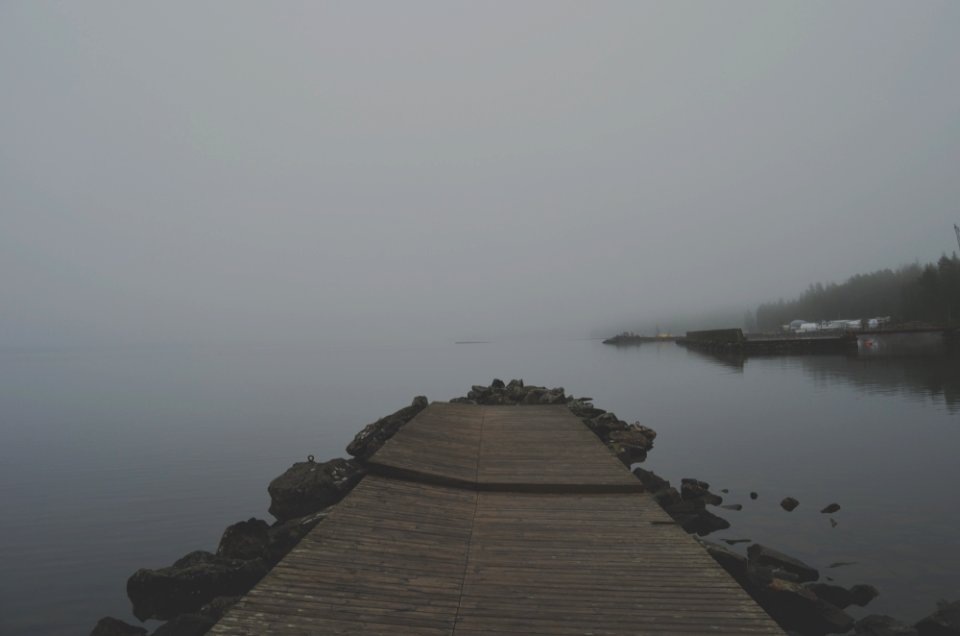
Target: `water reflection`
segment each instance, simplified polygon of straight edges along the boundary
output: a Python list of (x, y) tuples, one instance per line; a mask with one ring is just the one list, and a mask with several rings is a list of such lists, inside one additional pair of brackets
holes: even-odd
[[(951, 414), (960, 412), (960, 352), (954, 349), (946, 350), (941, 348), (925, 354), (899, 355), (882, 355), (875, 353), (866, 353), (846, 355), (820, 354), (790, 356), (781, 358), (788, 361), (788, 366), (796, 366), (802, 369), (812, 380), (816, 387), (841, 382), (869, 393), (896, 394), (906, 397), (941, 400)], [(773, 356), (747, 356), (740, 352), (709, 352), (690, 349), (690, 353), (723, 367), (743, 372), (750, 360), (768, 360)]]
[(905, 357), (865, 356), (844, 357), (840, 356), (803, 357), (798, 361), (805, 372), (817, 382), (843, 382), (862, 390), (873, 393), (898, 394), (907, 397), (918, 397), (942, 400), (950, 413), (960, 412), (960, 357), (955, 354), (934, 355)]

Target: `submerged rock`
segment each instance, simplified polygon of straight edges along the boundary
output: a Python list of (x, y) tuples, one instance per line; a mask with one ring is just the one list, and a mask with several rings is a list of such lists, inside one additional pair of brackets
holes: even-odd
[(204, 551), (197, 551), (184, 556), (169, 567), (158, 569), (140, 569), (129, 578), (127, 584), (127, 593), (133, 605), (133, 613), (140, 621), (152, 618), (166, 620), (181, 614), (195, 612), (217, 597), (241, 595), (254, 586), (269, 570), (267, 563), (263, 559), (245, 560), (223, 558)]
[(750, 561), (759, 564), (779, 568), (796, 575), (801, 582), (808, 581), (817, 581), (820, 573), (814, 568), (799, 560), (760, 544), (753, 544), (747, 550)]
[(111, 617), (105, 617), (100, 619), (90, 634), (90, 636), (146, 636), (147, 632), (145, 628), (131, 625), (121, 620)]
[(765, 610), (786, 630), (795, 630), (802, 634), (844, 634), (854, 627), (854, 619), (844, 611), (818, 597), (810, 590), (796, 583), (776, 578), (760, 590), (754, 592), (754, 596)]
[(268, 491), (271, 497), (270, 513), (281, 522), (313, 513), (338, 502), (359, 482), (366, 472), (365, 468), (357, 461), (338, 458), (321, 463), (310, 461), (296, 463), (269, 484)]
[(346, 449), (349, 454), (362, 461), (370, 457), (390, 438), (404, 425), (429, 405), (426, 396), (416, 396), (410, 406), (403, 408), (368, 425), (357, 434)]
[(858, 562), (852, 561), (836, 561), (838, 562), (833, 562), (827, 566), (828, 569), (832, 569), (842, 567), (850, 566), (859, 564)]
[(181, 615), (160, 626), (153, 632), (152, 636), (201, 636), (206, 633), (216, 624), (216, 620), (208, 616), (194, 613)]
[(856, 634), (864, 636), (919, 636), (916, 629), (900, 622), (890, 616), (873, 614), (866, 617), (856, 622), (854, 629)]
[(751, 539), (747, 539), (725, 539), (724, 542), (729, 545), (734, 545), (742, 543), (751, 543), (752, 541)]
[(780, 506), (785, 510), (789, 512), (793, 511), (799, 505), (799, 501), (792, 497), (786, 497), (780, 502)]
[(820, 598), (842, 609), (846, 608), (852, 605), (865, 606), (880, 594), (875, 587), (868, 585), (856, 585), (848, 589), (841, 586), (822, 583), (815, 583), (807, 587)]
[(841, 506), (836, 503), (832, 503), (820, 510), (821, 513), (828, 514), (836, 512), (840, 510)]
[(920, 636), (960, 636), (960, 600), (952, 602), (940, 601), (938, 608), (935, 612), (916, 623), (915, 627)]

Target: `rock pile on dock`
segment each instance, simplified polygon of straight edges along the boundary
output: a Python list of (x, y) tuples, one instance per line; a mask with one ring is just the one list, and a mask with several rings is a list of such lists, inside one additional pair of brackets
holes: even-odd
[(513, 379), (506, 383), (499, 379), (494, 379), (489, 386), (473, 385), (467, 395), (450, 399), (451, 403), (490, 405), (565, 405), (577, 416), (581, 418), (585, 425), (599, 437), (624, 464), (629, 465), (644, 461), (653, 444), (656, 434), (654, 430), (638, 423), (629, 424), (612, 413), (594, 406), (590, 397), (577, 397), (567, 395), (563, 387), (550, 388), (533, 385), (526, 385), (522, 379)]

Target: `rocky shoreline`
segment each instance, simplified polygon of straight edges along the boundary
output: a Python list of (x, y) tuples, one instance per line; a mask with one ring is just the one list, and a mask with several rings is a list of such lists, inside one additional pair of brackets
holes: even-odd
[[(150, 619), (167, 621), (154, 630), (151, 636), (203, 636), (244, 593), (246, 593), (343, 499), (366, 474), (365, 462), (394, 434), (428, 405), (427, 397), (417, 396), (411, 404), (364, 427), (345, 449), (351, 458), (336, 458), (317, 463), (312, 456), (293, 465), (269, 484), (270, 514), (277, 520), (273, 523), (254, 518), (227, 526), (215, 552), (194, 551), (165, 568), (137, 570), (126, 583), (134, 614), (141, 622)], [(843, 610), (852, 605), (864, 606), (880, 593), (870, 585), (856, 585), (848, 588), (821, 582), (818, 570), (767, 546), (752, 544), (744, 555), (701, 538), (731, 525), (707, 507), (738, 509), (739, 504), (723, 504), (723, 497), (710, 491), (710, 484), (693, 478), (682, 479), (679, 490), (653, 472), (636, 466), (632, 472), (685, 532), (696, 535), (710, 554), (788, 633), (807, 635), (855, 633), (876, 636), (960, 636), (960, 602), (942, 603), (934, 613), (910, 627), (888, 616), (872, 615), (857, 622)], [(557, 404), (566, 405), (628, 467), (644, 461), (656, 437), (656, 431), (638, 423), (628, 423), (593, 405), (592, 398), (567, 395), (564, 389), (527, 385), (521, 380), (494, 380), (488, 385), (474, 385), (467, 394), (449, 402), (490, 405)], [(106, 616), (94, 628), (90, 636), (145, 636), (149, 630)], [(786, 511), (796, 504), (787, 498), (781, 503)], [(836, 512), (840, 505), (833, 503), (822, 512)]]

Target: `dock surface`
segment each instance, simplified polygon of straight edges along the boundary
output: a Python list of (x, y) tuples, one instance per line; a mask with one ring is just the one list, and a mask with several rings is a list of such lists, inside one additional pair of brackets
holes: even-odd
[(258, 635), (357, 634), (463, 635), (502, 634), (612, 635), (619, 634), (784, 634), (693, 538), (681, 530), (629, 472), (565, 406), (482, 406), (434, 403), (405, 426), (368, 461), (372, 472), (211, 630), (212, 634)]

